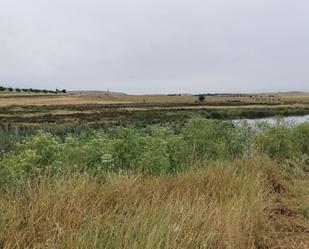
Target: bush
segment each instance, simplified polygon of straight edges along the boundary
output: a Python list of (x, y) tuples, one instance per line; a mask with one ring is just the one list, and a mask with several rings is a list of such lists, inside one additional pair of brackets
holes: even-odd
[(308, 154), (309, 152), (309, 122), (298, 125), (293, 131), (293, 133), (292, 135), (298, 150), (302, 153), (304, 154)]
[(264, 131), (256, 135), (255, 140), (255, 145), (258, 153), (262, 153), (266, 154), (272, 158), (276, 158), (281, 159), (290, 158), (298, 155), (299, 153), (296, 148), (294, 141), (293, 133), (293, 129), (283, 124), (277, 124), (276, 126), (272, 126)]
[(0, 163), (0, 182), (14, 181), (18, 181), (24, 177), (33, 176), (37, 176), (43, 174), (51, 174), (57, 171), (53, 163), (59, 158), (60, 154), (60, 148), (58, 139), (54, 136), (48, 133), (41, 133), (26, 140), (21, 143), (17, 144), (14, 150), (5, 154), (2, 161)]
[(205, 98), (205, 96), (203, 95), (199, 95), (198, 98), (199, 103), (200, 102), (204, 102)]
[(146, 141), (145, 145), (141, 154), (138, 161), (138, 166), (144, 171), (151, 173), (169, 172), (170, 166), (169, 156), (168, 151), (168, 145), (166, 141), (165, 140), (158, 137), (149, 137)]
[[(2, 183), (17, 181), (21, 179), (41, 175), (52, 175), (69, 172), (84, 172), (93, 173), (109, 171), (134, 169), (156, 174), (177, 172), (183, 167), (197, 160), (229, 160), (244, 157), (250, 157), (253, 153), (260, 154), (265, 154), (274, 159), (283, 160), (287, 159), (308, 158), (309, 146), (309, 124), (307, 123), (294, 127), (279, 122), (274, 126), (259, 124), (255, 127), (245, 122), (236, 124), (199, 118), (193, 118), (184, 127), (176, 132), (169, 128), (151, 127), (137, 129), (128, 127), (112, 129), (98, 132), (90, 131), (75, 136), (71, 135), (67, 136), (62, 139), (49, 133), (39, 133), (16, 143), (19, 139), (1, 134), (0, 179)], [(307, 159), (302, 163), (307, 167)]]
[(110, 141), (106, 138), (104, 134), (96, 133), (90, 137), (82, 138), (74, 137), (70, 136), (66, 138), (65, 142), (61, 146), (61, 157), (54, 163), (60, 166), (66, 171), (68, 170), (72, 172), (82, 172), (87, 171), (96, 172), (99, 170), (109, 170), (114, 167), (112, 155), (112, 149)]
[(127, 169), (136, 167), (140, 153), (145, 142), (143, 138), (140, 134), (138, 134), (131, 128), (120, 128), (116, 130), (115, 134), (115, 138), (113, 142), (113, 147), (112, 154), (115, 161), (115, 163), (119, 168), (123, 169)]
[(209, 159), (213, 160), (221, 158), (224, 159), (236, 157), (237, 155), (241, 154), (242, 150), (242, 142), (237, 132), (237, 128), (230, 122), (226, 122), (210, 121), (202, 119), (192, 119), (185, 127), (182, 132), (188, 148), (192, 155), (198, 159)]

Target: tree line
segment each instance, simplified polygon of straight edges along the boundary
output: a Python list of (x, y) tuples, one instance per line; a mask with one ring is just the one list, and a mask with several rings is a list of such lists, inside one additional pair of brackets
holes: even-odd
[(0, 91), (3, 92), (5, 91), (10, 92), (23, 92), (40, 93), (52, 93), (56, 94), (61, 93), (65, 93), (67, 92), (66, 89), (58, 90), (60, 89), (50, 90), (42, 89), (26, 88), (16, 88), (0, 86)]

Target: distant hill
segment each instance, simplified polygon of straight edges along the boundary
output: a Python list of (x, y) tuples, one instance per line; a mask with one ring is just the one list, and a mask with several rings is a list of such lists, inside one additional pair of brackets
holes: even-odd
[(86, 91), (80, 90), (78, 91), (68, 91), (68, 93), (79, 94), (97, 95), (103, 95), (101, 94), (108, 95), (127, 95), (126, 93), (118, 92), (114, 92), (102, 91), (98, 91), (94, 90), (92, 91), (84, 90)]

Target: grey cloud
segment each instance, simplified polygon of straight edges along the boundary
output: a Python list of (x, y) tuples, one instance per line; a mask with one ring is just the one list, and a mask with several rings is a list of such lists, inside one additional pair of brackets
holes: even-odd
[(134, 93), (197, 92), (229, 92), (286, 91), (290, 90), (309, 91), (309, 76), (308, 72), (309, 60), (309, 2), (305, 0), (203, 0), (80, 0), (0, 0), (0, 82), (10, 82), (20, 86), (50, 88), (62, 87), (70, 89), (90, 89), (122, 91)]

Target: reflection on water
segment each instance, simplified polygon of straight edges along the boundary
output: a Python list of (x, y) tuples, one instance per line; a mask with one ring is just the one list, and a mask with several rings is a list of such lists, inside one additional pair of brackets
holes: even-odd
[[(309, 121), (309, 115), (304, 115), (306, 116), (293, 116), (283, 117), (279, 119), (286, 123), (291, 124), (297, 125)], [(259, 122), (265, 122), (269, 124), (276, 124), (278, 118), (274, 117), (270, 117), (268, 118), (250, 119), (237, 119), (233, 121), (237, 123), (243, 121), (247, 121), (248, 123), (253, 125)]]

